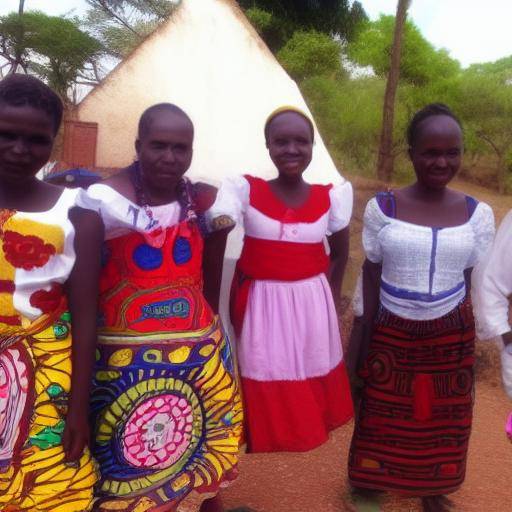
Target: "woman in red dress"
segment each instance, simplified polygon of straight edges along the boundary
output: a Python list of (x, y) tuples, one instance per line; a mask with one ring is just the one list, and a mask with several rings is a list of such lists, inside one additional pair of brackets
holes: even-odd
[[(266, 123), (265, 134), (270, 156), (278, 171), (278, 177), (268, 181), (248, 175), (225, 181), (209, 214), (214, 229), (236, 222), (243, 223), (245, 236), (242, 254), (238, 262), (232, 288), (231, 317), (238, 339), (238, 354), (243, 390), (246, 424), (246, 436), (249, 452), (291, 451), (310, 450), (324, 443), (330, 431), (351, 419), (353, 409), (343, 357), (335, 300), (339, 300), (343, 275), (348, 255), (348, 226), (352, 209), (352, 189), (350, 183), (342, 179), (339, 185), (310, 185), (302, 177), (312, 158), (314, 131), (312, 123), (306, 115), (292, 107), (274, 111)], [(324, 242), (327, 238), (330, 251), (328, 255)]]

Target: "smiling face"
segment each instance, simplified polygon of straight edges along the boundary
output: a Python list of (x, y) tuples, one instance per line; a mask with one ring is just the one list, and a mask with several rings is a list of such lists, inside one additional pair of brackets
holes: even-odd
[(26, 105), (18, 106), (13, 106), (0, 102), (0, 181), (7, 185), (13, 185), (18, 186), (32, 179), (41, 168), (49, 160), (53, 146), (55, 135), (55, 127), (52, 118), (43, 110)]
[(136, 149), (145, 183), (154, 190), (174, 190), (180, 179), (190, 167), (193, 151), (193, 139), (194, 133), (193, 126), (189, 119), (180, 114), (166, 110), (161, 110), (152, 114), (151, 121), (136, 141)]
[(418, 182), (430, 189), (438, 189), (446, 187), (456, 174), (460, 168), (463, 150), (462, 135), (461, 128), (453, 118), (445, 115), (435, 115), (427, 118), (418, 125), (414, 142), (409, 151), (410, 156), (414, 167)]
[(300, 178), (302, 174), (310, 163), (312, 158), (313, 136), (311, 125), (303, 116), (295, 112), (284, 112), (274, 117), (270, 122), (267, 128), (267, 146), (271, 158), (278, 170), (280, 175), (292, 179)]

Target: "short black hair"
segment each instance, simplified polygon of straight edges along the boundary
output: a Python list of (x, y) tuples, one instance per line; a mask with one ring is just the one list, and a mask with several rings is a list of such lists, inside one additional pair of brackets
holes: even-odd
[(291, 108), (287, 110), (280, 110), (270, 117), (268, 119), (266, 123), (264, 128), (264, 132), (265, 142), (268, 143), (268, 139), (270, 127), (273, 121), (278, 117), (283, 114), (288, 113), (294, 113), (306, 120), (310, 128), (312, 141), (314, 141), (315, 132), (313, 124), (310, 118), (306, 115), (302, 113), (298, 110)]
[(448, 106), (442, 103), (431, 103), (415, 113), (410, 122), (407, 129), (407, 142), (410, 148), (413, 146), (417, 137), (419, 126), (423, 121), (430, 117), (437, 116), (447, 116), (453, 119), (459, 126), (462, 132), (462, 124), (458, 118), (451, 110)]
[(44, 110), (52, 120), (54, 127), (54, 133), (57, 134), (61, 124), (63, 113), (63, 103), (59, 96), (49, 87), (36, 77), (24, 74), (11, 74), (0, 81), (0, 104), (18, 107), (27, 105), (36, 109)]
[(160, 103), (152, 106), (146, 109), (142, 114), (139, 120), (138, 129), (138, 137), (145, 135), (149, 129), (155, 115), (161, 112), (167, 111), (181, 116), (187, 120), (190, 124), (193, 131), (194, 127), (193, 122), (185, 111), (176, 105), (171, 103)]

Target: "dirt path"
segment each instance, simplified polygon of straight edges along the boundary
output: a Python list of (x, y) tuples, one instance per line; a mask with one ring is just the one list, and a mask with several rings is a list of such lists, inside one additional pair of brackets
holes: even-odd
[[(341, 512), (349, 509), (346, 504), (349, 495), (346, 464), (353, 423), (336, 430), (327, 444), (307, 454), (290, 454), (244, 455), (240, 465), (241, 473), (239, 479), (223, 493), (226, 508), (248, 505), (258, 512)], [(458, 512), (509, 512), (512, 508), (512, 493), (510, 489), (510, 473), (512, 466), (512, 445), (508, 442), (504, 433), (504, 425), (508, 412), (512, 410), (512, 403), (494, 382), (482, 382), (477, 384), (474, 422), (465, 485), (452, 497)], [(408, 500), (390, 497), (384, 500), (382, 511), (420, 511), (418, 500)]]
[[(353, 423), (336, 430), (325, 445), (314, 451), (303, 454), (268, 454), (243, 456), (240, 465), (240, 478), (223, 493), (226, 509), (246, 505), (258, 512), (341, 512), (349, 510), (350, 495), (347, 483), (347, 458)], [(473, 428), (468, 462), (466, 482), (460, 491), (452, 495), (456, 512), (512, 512), (512, 491), (510, 481), (512, 466), (512, 444), (508, 442), (504, 432), (506, 417), (512, 410), (512, 401), (508, 399), (502, 390), (499, 375), (499, 357), (497, 349), (491, 344), (477, 343), (477, 381)], [(343, 292), (350, 297), (362, 260), (362, 252), (360, 242), (364, 205), (380, 186), (377, 182), (351, 177), (356, 189), (356, 206), (351, 227), (351, 246), (349, 266)], [(498, 222), (512, 205), (511, 197), (498, 196), (489, 190), (458, 181), (454, 186), (492, 205)], [(382, 512), (405, 512), (420, 511), (419, 501), (386, 496), (381, 506)], [(350, 327), (350, 314), (343, 319), (344, 340)], [(361, 508), (359, 512), (373, 512), (373, 510)]]

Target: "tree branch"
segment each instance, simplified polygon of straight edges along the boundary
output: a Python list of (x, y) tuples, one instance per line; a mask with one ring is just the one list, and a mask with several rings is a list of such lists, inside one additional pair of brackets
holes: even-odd
[(98, 85), (99, 82), (92, 80), (82, 79), (84, 80), (77, 80), (74, 82), (78, 85), (83, 85), (90, 86), (94, 87)]
[(164, 19), (172, 12), (172, 8), (169, 8), (169, 10), (160, 10), (159, 6), (152, 0), (146, 0), (145, 2), (153, 12), (155, 15), (162, 19)]
[(502, 157), (502, 152), (495, 143), (491, 140), (489, 136), (487, 136), (484, 132), (480, 130), (481, 131), (476, 131), (477, 136), (479, 137), (491, 147), (495, 152), (497, 156), (501, 159)]
[[(81, 72), (79, 72), (78, 76), (89, 80), (88, 76), (84, 75), (83, 71), (85, 71), (93, 75), (97, 83), (101, 82), (102, 78), (100, 70), (97, 62), (95, 61), (89, 61)], [(89, 64), (90, 68), (85, 67)]]
[(105, 0), (95, 0), (99, 7), (103, 9), (103, 11), (114, 19), (128, 30), (138, 37), (142, 39), (144, 36), (135, 30), (127, 21), (117, 14), (114, 10), (110, 8)]

